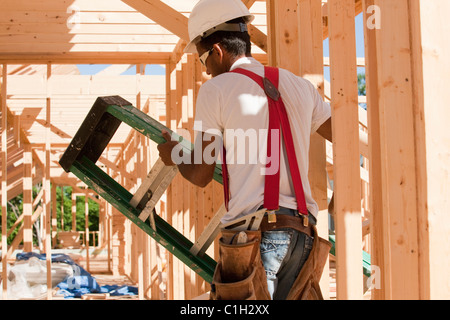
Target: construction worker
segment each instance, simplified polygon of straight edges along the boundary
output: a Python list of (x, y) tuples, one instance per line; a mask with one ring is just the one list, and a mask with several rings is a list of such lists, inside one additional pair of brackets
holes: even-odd
[[(331, 142), (331, 110), (311, 83), (283, 69), (274, 70), (279, 76), (278, 90), (271, 85), (263, 87), (244, 74), (235, 71), (243, 69), (264, 79), (265, 67), (252, 57), (250, 38), (246, 26), (255, 18), (240, 0), (200, 0), (193, 9), (188, 22), (190, 41), (184, 52), (198, 53), (201, 62), (206, 68), (206, 72), (213, 77), (203, 84), (199, 91), (196, 104), (195, 127), (198, 131), (190, 161), (178, 162), (174, 161), (172, 152), (178, 142), (172, 140), (167, 132), (162, 133), (168, 142), (158, 146), (161, 158), (166, 165), (177, 165), (182, 176), (197, 186), (204, 187), (212, 180), (216, 162), (222, 143), (224, 147), (227, 176), (226, 194), (227, 212), (221, 222), (226, 223), (263, 208), (265, 204), (265, 196), (275, 191), (278, 202), (275, 209), (268, 210), (267, 220), (279, 220), (283, 216), (297, 218), (298, 224), (314, 226), (319, 208), (312, 197), (308, 179), (308, 160), (310, 135), (316, 131)], [(313, 237), (288, 226), (284, 228), (271, 228), (262, 232), (260, 242), (260, 253), (267, 280), (267, 288), (272, 299), (286, 299), (312, 247)], [(296, 161), (302, 182), (294, 181), (291, 176), (292, 164), (286, 160), (287, 143), (282, 138), (281, 153), (276, 154), (277, 142), (271, 154), (267, 151), (271, 142), (285, 133), (270, 128), (268, 99), (279, 101), (280, 95), (289, 120)], [(296, 192), (300, 183), (307, 211), (300, 214)], [(264, 182), (275, 173), (279, 174), (279, 190)], [(279, 164), (273, 172), (267, 173), (270, 160), (274, 166)], [(201, 161), (194, 157), (200, 150), (203, 156)], [(269, 132), (275, 132), (275, 138), (268, 139)]]

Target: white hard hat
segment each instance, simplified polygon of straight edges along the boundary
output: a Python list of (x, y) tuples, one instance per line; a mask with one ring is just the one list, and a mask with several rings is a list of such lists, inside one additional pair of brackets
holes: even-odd
[(225, 22), (241, 17), (242, 17), (247, 24), (254, 20), (254, 16), (249, 11), (247, 7), (243, 4), (241, 0), (200, 0), (194, 7), (189, 17), (188, 24), (188, 29), (190, 41), (183, 52), (190, 53), (197, 53), (196, 44), (201, 38), (209, 35), (216, 31), (222, 30), (229, 31), (246, 31), (246, 25), (242, 26), (235, 24), (236, 25), (225, 24)]

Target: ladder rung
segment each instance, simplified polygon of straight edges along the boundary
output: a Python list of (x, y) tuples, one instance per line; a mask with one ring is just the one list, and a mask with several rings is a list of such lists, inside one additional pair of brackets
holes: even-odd
[(257, 230), (259, 227), (266, 211), (266, 209), (262, 209), (223, 225), (220, 221), (227, 211), (226, 210), (224, 204), (221, 207), (189, 251), (195, 255), (202, 256), (206, 251), (215, 239), (221, 229), (225, 229), (238, 231), (251, 230)]
[(222, 205), (199, 237), (190, 250), (192, 254), (200, 256), (204, 254), (204, 253), (209, 247), (216, 237), (219, 232), (221, 223), (220, 221), (227, 211), (226, 210), (225, 205)]
[[(182, 138), (160, 123), (134, 107), (127, 101), (118, 96), (98, 97), (59, 162), (66, 172), (71, 172), (111, 204), (135, 224), (170, 252), (207, 281), (211, 283), (216, 263), (212, 258), (205, 254), (200, 257), (192, 254), (189, 250), (193, 247), (193, 243), (154, 212), (155, 205), (172, 181), (178, 171), (177, 167), (165, 167), (161, 161), (157, 161), (137, 191), (135, 195), (131, 194), (103, 170), (95, 165), (97, 161), (121, 123), (124, 122), (137, 131), (158, 144), (165, 142), (160, 131), (165, 130), (178, 139), (183, 148), (190, 152), (193, 144)], [(214, 179), (220, 183), (222, 182), (220, 165), (216, 165)]]

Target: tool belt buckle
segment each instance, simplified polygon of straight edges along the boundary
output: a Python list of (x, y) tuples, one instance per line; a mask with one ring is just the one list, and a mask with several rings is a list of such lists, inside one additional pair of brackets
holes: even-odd
[(270, 211), (268, 211), (268, 223), (276, 223), (277, 219), (276, 220), (276, 215), (274, 210)]

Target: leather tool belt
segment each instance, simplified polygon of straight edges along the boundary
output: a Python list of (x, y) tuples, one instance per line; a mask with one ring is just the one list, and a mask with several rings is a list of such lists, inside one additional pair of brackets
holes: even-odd
[(277, 215), (275, 223), (268, 223), (268, 217), (264, 216), (260, 226), (261, 232), (271, 231), (280, 229), (285, 228), (291, 228), (303, 233), (304, 233), (310, 237), (314, 237), (313, 229), (312, 225), (304, 226), (303, 222), (303, 218), (299, 216), (295, 217), (296, 216), (283, 215), (279, 214), (281, 215)]

